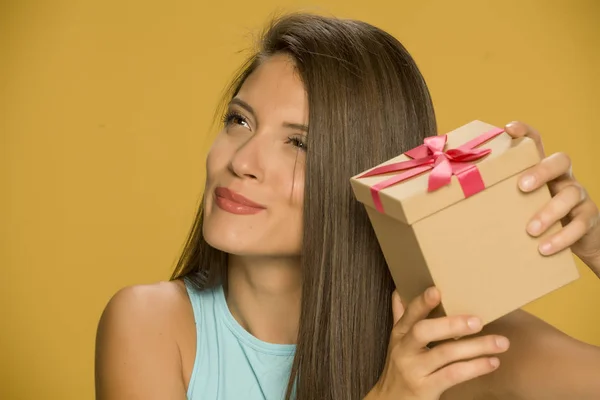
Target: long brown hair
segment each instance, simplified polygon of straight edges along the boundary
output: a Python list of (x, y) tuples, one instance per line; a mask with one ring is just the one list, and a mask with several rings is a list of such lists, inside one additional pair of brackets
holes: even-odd
[[(268, 26), (261, 38), (258, 50), (245, 64), (229, 88), (226, 101), (235, 96), (245, 80), (265, 58), (280, 52), (291, 56), (307, 90), (309, 109), (309, 128), (303, 212), (303, 237), (301, 258), (303, 277), (301, 313), (296, 351), (286, 397), (290, 399), (294, 385), (297, 400), (361, 399), (375, 384), (383, 368), (392, 321), (390, 299), (394, 286), (382, 253), (363, 206), (355, 200), (349, 182), (349, 177), (422, 143), (424, 137), (434, 135), (436, 128), (433, 106), (424, 80), (412, 58), (400, 42), (387, 33), (367, 23), (305, 14), (291, 14), (278, 19)], [(209, 246), (202, 236), (202, 212), (201, 206), (172, 279), (186, 277), (202, 289), (226, 282), (227, 255)]]

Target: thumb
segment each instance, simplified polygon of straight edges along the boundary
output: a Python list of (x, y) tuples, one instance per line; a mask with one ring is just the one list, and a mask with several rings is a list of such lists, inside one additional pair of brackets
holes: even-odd
[(404, 307), (401, 300), (400, 296), (396, 290), (395, 289), (392, 295), (392, 304), (393, 320), (393, 324), (396, 325), (401, 318), (404, 313)]

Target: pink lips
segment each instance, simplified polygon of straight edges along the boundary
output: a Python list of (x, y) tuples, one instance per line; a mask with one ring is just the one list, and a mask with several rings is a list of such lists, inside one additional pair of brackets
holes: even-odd
[(267, 208), (248, 199), (240, 194), (224, 187), (217, 187), (215, 190), (215, 197), (217, 206), (223, 210), (234, 214), (245, 215), (255, 214)]

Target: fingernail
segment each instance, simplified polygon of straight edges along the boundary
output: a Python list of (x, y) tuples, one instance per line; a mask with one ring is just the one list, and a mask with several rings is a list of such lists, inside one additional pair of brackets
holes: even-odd
[(512, 121), (505, 125), (505, 128), (509, 128), (510, 129), (514, 128), (514, 127), (517, 123), (516, 121)]
[(496, 339), (496, 345), (501, 349), (507, 349), (509, 346), (509, 342), (507, 338), (503, 337), (499, 337), (497, 338)]
[(430, 287), (432, 288), (427, 289), (426, 293), (426, 297), (430, 300), (433, 300), (436, 296), (436, 291), (437, 291), (435, 287)]
[(551, 253), (553, 245), (549, 242), (546, 243), (543, 243), (539, 248), (540, 253), (544, 255), (548, 255)]
[(535, 235), (539, 233), (542, 227), (542, 223), (538, 220), (534, 220), (528, 225), (527, 229), (530, 234)]
[(473, 317), (468, 319), (467, 323), (470, 329), (475, 330), (479, 329), (481, 326), (481, 321), (477, 318)]
[(534, 187), (535, 183), (535, 178), (532, 176), (526, 176), (522, 178), (520, 182), (521, 189), (526, 191), (531, 189)]
[(494, 357), (489, 359), (490, 364), (493, 368), (497, 368), (499, 365), (500, 364), (499, 359)]

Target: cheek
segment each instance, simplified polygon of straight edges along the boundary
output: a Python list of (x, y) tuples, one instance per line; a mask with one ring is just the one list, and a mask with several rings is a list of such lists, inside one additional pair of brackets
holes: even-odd
[(291, 205), (294, 207), (302, 207), (304, 198), (305, 177), (304, 172), (304, 167), (300, 168), (298, 167), (291, 186)]
[(222, 135), (219, 135), (213, 143), (207, 155), (206, 160), (206, 169), (207, 185), (210, 181), (212, 176), (217, 172), (227, 167), (227, 164), (230, 158), (229, 150), (222, 139)]

